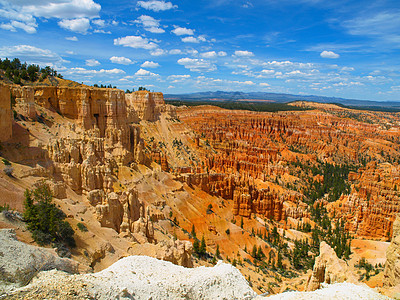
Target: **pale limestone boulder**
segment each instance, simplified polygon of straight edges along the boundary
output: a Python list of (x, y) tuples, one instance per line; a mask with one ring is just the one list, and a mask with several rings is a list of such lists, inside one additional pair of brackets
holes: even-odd
[(166, 241), (163, 241), (159, 243), (160, 248), (157, 252), (155, 257), (162, 260), (171, 262), (177, 265), (180, 265), (185, 267), (192, 268), (193, 267), (192, 254), (193, 248), (192, 243), (188, 241), (174, 240), (176, 241), (170, 240)]

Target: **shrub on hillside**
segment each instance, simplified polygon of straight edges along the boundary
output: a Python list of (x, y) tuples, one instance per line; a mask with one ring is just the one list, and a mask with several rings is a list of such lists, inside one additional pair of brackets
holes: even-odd
[(10, 177), (14, 176), (12, 175), (14, 170), (13, 169), (11, 166), (7, 165), (6, 166), (3, 170), (6, 175)]
[(64, 221), (66, 215), (52, 203), (52, 196), (49, 188), (47, 184), (42, 184), (32, 191), (28, 190), (25, 191), (25, 200), (24, 204), (25, 208), (23, 216), (25, 221), (28, 225), (28, 229), (32, 232), (32, 236), (39, 245), (46, 245), (51, 243), (55, 246), (64, 245), (72, 247), (75, 247), (75, 241), (73, 237), (74, 231), (68, 222)]

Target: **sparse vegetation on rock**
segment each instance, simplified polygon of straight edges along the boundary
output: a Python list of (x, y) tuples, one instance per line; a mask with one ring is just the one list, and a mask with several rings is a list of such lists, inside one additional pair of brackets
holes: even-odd
[(16, 84), (21, 85), (39, 80), (40, 83), (49, 76), (61, 78), (64, 77), (54, 69), (49, 66), (43, 67), (45, 68), (40, 68), (39, 65), (23, 63), (22, 64), (19, 58), (15, 58), (11, 60), (7, 58), (3, 60), (0, 59), (0, 70), (4, 71), (0, 75), (5, 74), (4, 75), (8, 80)]
[(74, 231), (68, 222), (65, 220), (66, 216), (52, 201), (52, 196), (48, 185), (44, 184), (41, 184), (32, 191), (28, 190), (25, 191), (25, 202), (24, 204), (25, 208), (23, 216), (28, 228), (32, 232), (32, 236), (39, 245), (45, 245), (52, 244), (55, 246), (66, 246), (73, 247), (75, 246)]

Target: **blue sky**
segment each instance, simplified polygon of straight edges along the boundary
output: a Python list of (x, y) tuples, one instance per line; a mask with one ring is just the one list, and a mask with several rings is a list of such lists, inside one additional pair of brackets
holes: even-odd
[(145, 86), (152, 90), (168, 93), (178, 93), (221, 90), (228, 91), (258, 91), (321, 95), (374, 100), (400, 100), (400, 1), (368, 0), (359, 1), (285, 0), (221, 0), (207, 1), (201, 0), (141, 1), (129, 0), (111, 1), (89, 0), (0, 0), (0, 57), (18, 57), (23, 61), (56, 67), (66, 78), (89, 84), (111, 84), (125, 90)]

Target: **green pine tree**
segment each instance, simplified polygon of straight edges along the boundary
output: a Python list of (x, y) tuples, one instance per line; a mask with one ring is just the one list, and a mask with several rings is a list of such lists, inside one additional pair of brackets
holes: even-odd
[(220, 258), (221, 257), (219, 247), (219, 245), (217, 245), (215, 256), (218, 258)]
[(255, 258), (257, 257), (257, 246), (255, 245), (253, 245), (253, 247), (251, 255), (254, 259)]
[(191, 234), (194, 239), (198, 239), (196, 237), (195, 227), (193, 224), (192, 227)]
[(199, 251), (200, 255), (205, 255), (206, 253), (206, 244), (205, 239), (203, 234), (203, 236), (201, 242)]
[(195, 237), (193, 244), (193, 250), (196, 254), (200, 254), (200, 247), (199, 240), (196, 238)]

